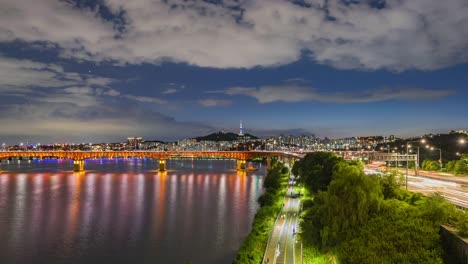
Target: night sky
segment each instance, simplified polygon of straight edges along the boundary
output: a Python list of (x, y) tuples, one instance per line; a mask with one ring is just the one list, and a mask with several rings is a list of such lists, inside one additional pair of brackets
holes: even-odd
[(146, 139), (170, 140), (203, 135), (220, 130), (237, 132), (241, 119), (246, 132), (265, 137), (280, 134), (314, 134), (321, 137), (337, 137), (393, 134), (402, 137), (468, 128), (468, 2), (464, 0), (304, 0), (300, 1), (270, 0), (181, 1), (127, 0), (77, 1), (29, 0), (0, 0), (0, 143), (104, 142), (123, 141), (129, 136), (142, 136)]

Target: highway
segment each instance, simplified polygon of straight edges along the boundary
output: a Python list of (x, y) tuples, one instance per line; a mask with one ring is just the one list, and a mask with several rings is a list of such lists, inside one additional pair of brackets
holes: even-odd
[(289, 187), (287, 193), (284, 206), (280, 215), (274, 226), (269, 242), (267, 246), (263, 263), (290, 264), (301, 263), (302, 252), (297, 252), (301, 249), (296, 244), (296, 234), (299, 230), (299, 219), (300, 199), (290, 197), (293, 191), (293, 187)]
[[(450, 202), (460, 207), (468, 208), (468, 179), (464, 177), (451, 176), (433, 172), (420, 171), (419, 175), (414, 175), (414, 170), (410, 170), (408, 176), (408, 190), (421, 193), (428, 195), (435, 193), (439, 193)], [(381, 173), (383, 172), (367, 168), (365, 170), (367, 174)], [(406, 178), (405, 170), (401, 169), (400, 171)]]
[(419, 192), (425, 194), (430, 194), (438, 192), (445, 198), (452, 203), (456, 205), (464, 208), (468, 208), (468, 185), (460, 183), (444, 180), (429, 178), (425, 176), (408, 175), (408, 188), (410, 191)]

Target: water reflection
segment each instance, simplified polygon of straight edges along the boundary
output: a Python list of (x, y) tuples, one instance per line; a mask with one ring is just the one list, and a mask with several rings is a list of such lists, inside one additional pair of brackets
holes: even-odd
[(262, 171), (253, 173), (238, 173), (230, 168), (235, 168), (235, 161), (180, 160), (167, 162), (171, 172), (156, 172), (157, 163), (151, 160), (129, 159), (99, 159), (86, 161), (87, 172), (71, 173), (72, 164), (67, 161), (38, 161), (2, 164), (5, 171), (0, 174), (0, 263), (184, 263), (190, 260), (194, 263), (231, 263), (236, 251), (248, 233), (257, 207), (256, 200), (261, 193)]

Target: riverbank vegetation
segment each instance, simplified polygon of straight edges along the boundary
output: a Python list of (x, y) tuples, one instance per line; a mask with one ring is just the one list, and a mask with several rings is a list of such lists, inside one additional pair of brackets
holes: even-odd
[(438, 194), (428, 197), (406, 191), (401, 188), (401, 179), (397, 173), (391, 173), (387, 175), (366, 175), (360, 161), (346, 161), (331, 153), (314, 153), (295, 163), (292, 171), (299, 179), (306, 191), (306, 196), (303, 200), (303, 208), (301, 224), (301, 236), (304, 247), (304, 263), (443, 263), (443, 253), (439, 233), (440, 225), (447, 224), (456, 226), (461, 234), (466, 236), (468, 223), (466, 212), (457, 209)]
[(272, 168), (268, 173), (264, 181), (263, 186), (265, 189), (265, 193), (259, 197), (258, 201), (261, 207), (257, 212), (254, 218), (251, 231), (246, 239), (243, 243), (233, 263), (238, 264), (256, 264), (261, 263), (268, 241), (269, 236), (271, 232), (277, 217), (281, 210), (284, 200), (289, 172), (288, 168), (276, 160), (272, 160)]

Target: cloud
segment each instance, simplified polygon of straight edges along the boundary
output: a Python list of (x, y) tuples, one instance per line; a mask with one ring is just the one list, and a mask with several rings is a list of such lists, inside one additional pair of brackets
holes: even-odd
[(133, 100), (145, 103), (150, 103), (165, 104), (168, 102), (166, 101), (158, 98), (145, 96), (126, 95), (123, 96), (123, 97)]
[[(42, 142), (72, 141), (79, 142), (93, 140), (108, 141), (113, 140), (120, 141), (127, 136), (141, 135), (151, 139), (175, 139), (180, 136), (193, 137), (212, 131), (213, 127), (205, 124), (180, 121), (159, 112), (153, 106), (167, 103), (167, 101), (158, 98), (125, 93), (110, 87), (120, 80), (99, 76), (68, 71), (58, 64), (46, 63), (11, 58), (0, 56), (0, 91), (2, 103), (0, 105), (0, 124), (4, 124), (0, 130), (0, 136), (3, 140), (12, 141), (31, 139), (36, 139)], [(136, 102), (132, 104), (129, 100)]]
[[(272, 66), (290, 63), (298, 60), (305, 53), (315, 62), (345, 69), (388, 69), (396, 71), (411, 69), (431, 70), (468, 62), (468, 26), (468, 6), (465, 0), (414, 0), (410, 1), (390, 0), (384, 2), (383, 8), (375, 8), (366, 1), (343, 1), (339, 0), (307, 1), (309, 6), (295, 4), (291, 1), (276, 0), (224, 1), (222, 5), (199, 1), (106, 0), (91, 8), (79, 8), (70, 1), (28, 0), (16, 0), (0, 2), (0, 42), (9, 43), (20, 41), (44, 48), (53, 47), (64, 57), (92, 61), (110, 61), (119, 64), (160, 63), (164, 61), (182, 62), (205, 67), (228, 68), (249, 68), (257, 66)], [(100, 15), (99, 9), (108, 9), (113, 15), (104, 17)]]
[(105, 97), (118, 97), (145, 103), (151, 103), (164, 104), (168, 102), (158, 98), (143, 96), (139, 96), (128, 94), (124, 94), (107, 86), (118, 80), (104, 77), (65, 71), (60, 65), (54, 64), (49, 64), (27, 60), (21, 60), (0, 56), (0, 92), (4, 95), (8, 95), (26, 98), (33, 101), (53, 103), (63, 103), (87, 107), (98, 104)]
[(203, 106), (206, 107), (212, 107), (223, 106), (227, 106), (232, 104), (232, 101), (223, 99), (218, 99), (210, 98), (208, 99), (204, 99), (198, 100), (198, 103)]
[(40, 86), (47, 87), (56, 87), (75, 84), (77, 81), (77, 76), (73, 74), (65, 74), (62, 67), (58, 65), (41, 63), (28, 60), (21, 60), (0, 56), (0, 88), (2, 91), (13, 90), (22, 87)]
[(142, 136), (146, 139), (154, 139), (175, 140), (177, 136), (190, 137), (201, 135), (214, 130), (212, 126), (196, 123), (180, 121), (160, 113), (136, 106), (129, 108), (122, 105), (113, 107), (101, 104), (89, 106), (81, 105), (69, 108), (67, 104), (60, 102), (24, 104), (14, 104), (6, 106), (0, 106), (0, 110), (4, 114), (0, 115), (0, 124), (7, 124), (0, 131), (0, 137), (8, 142), (23, 141), (27, 139), (40, 141), (41, 143), (56, 142), (104, 142), (121, 141), (129, 136)]
[(164, 94), (173, 94), (177, 92), (178, 92), (178, 90), (174, 88), (170, 88), (165, 90), (161, 93)]
[(66, 72), (59, 64), (44, 63), (23, 59), (24, 60), (1, 56), (0, 54), (0, 91), (5, 92), (9, 92), (21, 90), (26, 91), (34, 88), (35, 87), (44, 87), (53, 88), (76, 85), (89, 86), (87, 85), (104, 86), (111, 84), (114, 80), (114, 79), (85, 74), (79, 74), (75, 72)]
[(445, 89), (404, 88), (389, 88), (377, 89), (361, 92), (347, 92), (325, 93), (311, 87), (306, 86), (288, 85), (279, 85), (277, 86), (262, 86), (257, 88), (251, 87), (233, 87), (218, 91), (211, 91), (208, 93), (222, 93), (228, 95), (241, 95), (253, 97), (260, 103), (285, 102), (291, 103), (296, 102), (314, 101), (340, 103), (360, 103), (375, 102), (391, 100), (428, 100), (444, 98), (455, 93), (455, 90)]

